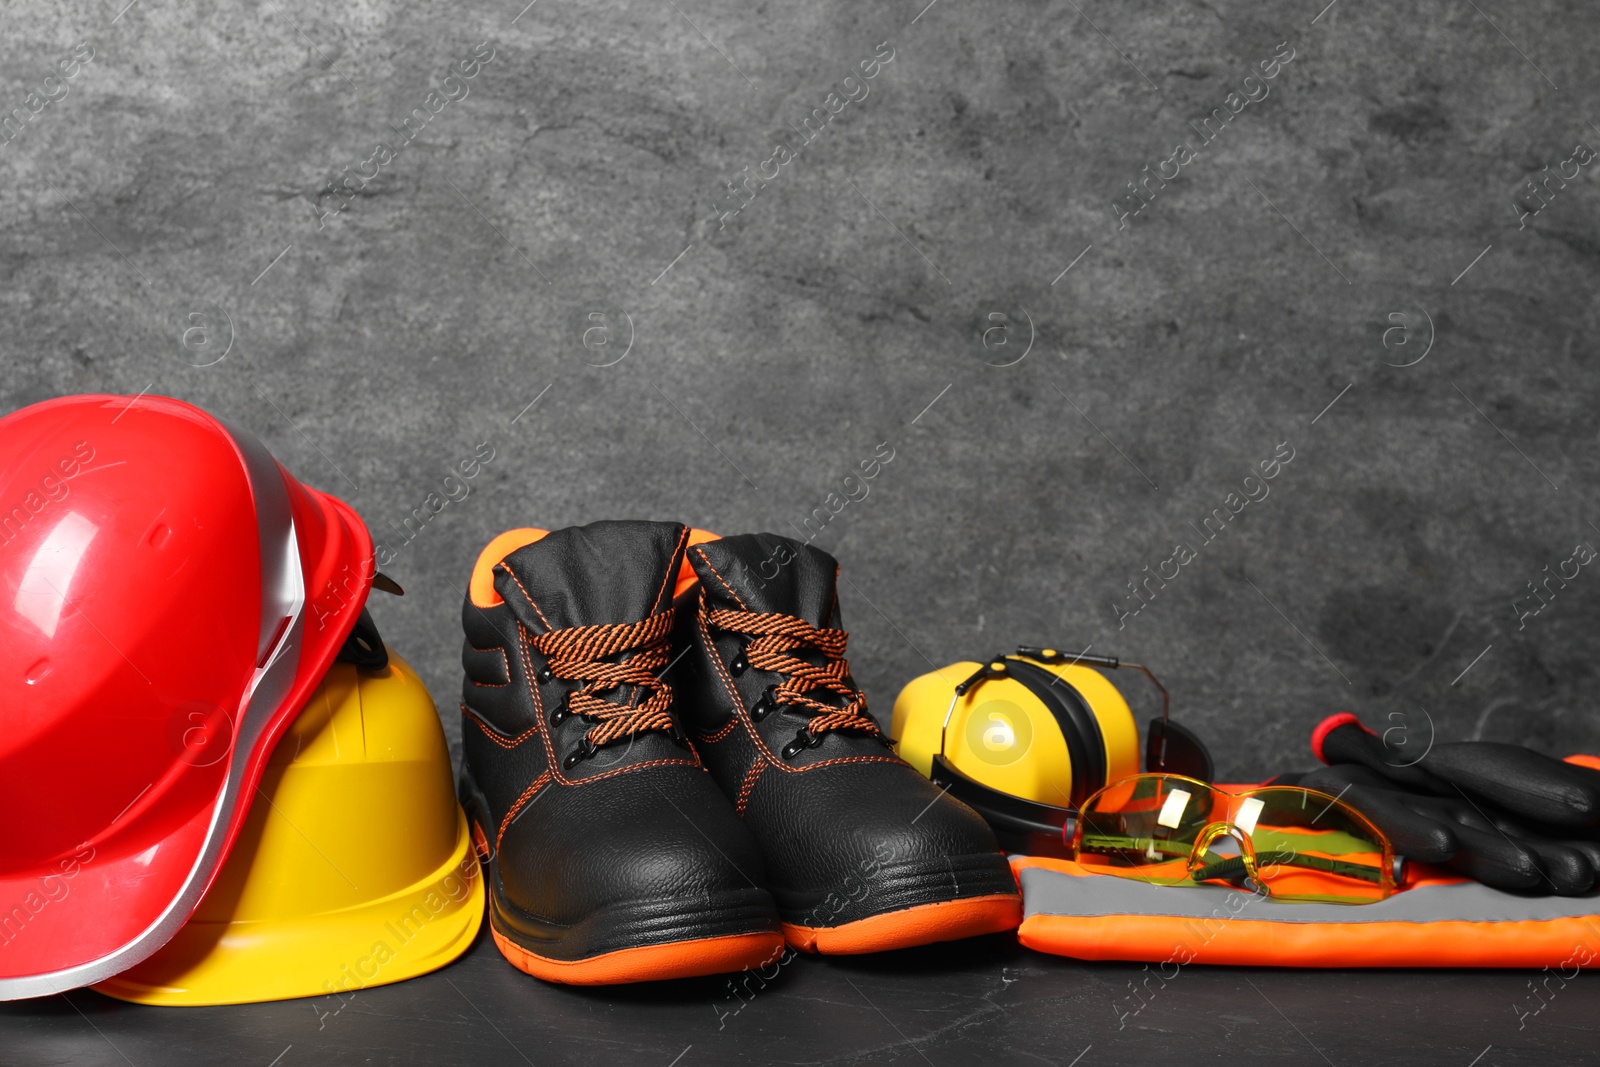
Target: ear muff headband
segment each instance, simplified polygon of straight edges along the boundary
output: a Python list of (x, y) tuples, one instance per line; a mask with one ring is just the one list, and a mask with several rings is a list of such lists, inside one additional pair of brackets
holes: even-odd
[(1059, 676), (1022, 659), (1007, 658), (1008, 672), (1012, 678), (1024, 686), (1051, 712), (1066, 743), (1072, 767), (1071, 805), (1075, 808), (1106, 784), (1107, 756), (1104, 734), (1098, 719), (1077, 688)]

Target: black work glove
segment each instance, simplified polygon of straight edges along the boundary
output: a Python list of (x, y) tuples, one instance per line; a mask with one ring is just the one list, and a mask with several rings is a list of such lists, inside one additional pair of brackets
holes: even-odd
[(1497, 889), (1569, 895), (1585, 893), (1594, 886), (1600, 865), (1600, 842), (1554, 840), (1462, 796), (1453, 799), (1410, 792), (1362, 765), (1338, 764), (1302, 774), (1281, 776), (1272, 782), (1314, 789), (1339, 798), (1371, 820), (1388, 839), (1396, 852), (1408, 860), (1438, 865)]
[(1494, 742), (1472, 741), (1434, 744), (1418, 761), (1405, 761), (1403, 753), (1391, 749), (1351, 713), (1340, 713), (1319, 724), (1312, 737), (1313, 752), (1326, 764), (1356, 764), (1368, 767), (1404, 789), (1460, 799), (1462, 793), (1495, 806), (1516, 817), (1552, 827), (1590, 828), (1600, 824), (1600, 772), (1553, 758), (1521, 746)]
[(1563, 762), (1519, 746), (1486, 742), (1439, 743), (1413, 764), (1405, 762), (1353, 716), (1345, 713), (1322, 722), (1313, 735), (1313, 750), (1329, 767), (1294, 777), (1294, 784), (1341, 796), (1385, 833), (1397, 853), (1417, 861), (1437, 864), (1497, 889), (1570, 895), (1588, 892), (1600, 881), (1600, 844), (1593, 831), (1600, 822), (1600, 772)]

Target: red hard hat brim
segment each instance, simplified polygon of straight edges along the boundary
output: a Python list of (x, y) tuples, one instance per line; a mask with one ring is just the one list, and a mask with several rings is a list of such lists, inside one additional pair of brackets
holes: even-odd
[[(345, 502), (299, 483), (280, 466), (254, 437), (221, 424), (233, 439), (256, 491), (263, 542), (263, 628), (265, 653), (232, 725), (227, 771), (215, 796), (183, 822), (140, 820), (142, 800), (137, 798), (104, 835), (39, 868), (0, 872), (0, 940), (0, 1001), (46, 995), (102, 981), (153, 955), (187, 921), (220, 868), (244, 823), (272, 749), (328, 670), (359, 616), (375, 574), (373, 543), (363, 521)], [(282, 617), (271, 621), (274, 596)], [(147, 795), (158, 796), (163, 783), (155, 782)], [(282, 567), (271, 566), (275, 552)]]

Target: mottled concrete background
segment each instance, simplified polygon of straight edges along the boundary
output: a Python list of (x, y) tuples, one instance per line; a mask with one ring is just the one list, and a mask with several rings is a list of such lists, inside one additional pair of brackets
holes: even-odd
[[(1600, 576), (1578, 544), (1598, 545), (1594, 292), (1600, 247), (1590, 146), (1600, 147), (1595, 18), (1577, 3), (1137, 2), (739, 4), (716, 0), (464, 4), (13, 0), (0, 9), (0, 112), (12, 115), (0, 153), (0, 402), (6, 410), (68, 391), (165, 392), (252, 427), (299, 476), (354, 503), (389, 549), (407, 597), (374, 606), (389, 640), (421, 669), (457, 737), (459, 601), (475, 551), (503, 527), (672, 517), (717, 530), (795, 532), (818, 507), (831, 517), (815, 540), (842, 560), (854, 665), (880, 715), (913, 674), (1026, 641), (1085, 646), (1152, 664), (1233, 776), (1304, 766), (1312, 722), (1347, 706), (1426, 743), (1429, 715), (1441, 737), (1517, 739), (1556, 751), (1600, 747), (1592, 703)], [(1148, 568), (1176, 574), (1135, 615), (1126, 584)], [(844, 478), (884, 445), (894, 455), (868, 483)], [(460, 459), (493, 450), (476, 479), (444, 482)], [(1293, 455), (1268, 482), (1244, 480), (1275, 453)], [(1195, 529), (1215, 507), (1230, 518), (1209, 542)]]

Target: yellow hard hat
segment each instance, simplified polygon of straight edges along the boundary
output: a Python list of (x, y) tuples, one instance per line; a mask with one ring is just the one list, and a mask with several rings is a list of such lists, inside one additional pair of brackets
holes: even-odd
[(1098, 669), (1132, 668), (1144, 672), (1163, 694), (1163, 716), (1150, 725), (1145, 767), (1210, 779), (1212, 762), (1201, 741), (1166, 716), (1166, 691), (1146, 668), (1105, 656), (1065, 653), (1049, 648), (1024, 647), (982, 662), (960, 662), (915, 678), (903, 688), (894, 705), (891, 731), (899, 756), (986, 817), (1006, 848), (1048, 854), (1061, 847), (1061, 830), (1080, 803), (1105, 785), (1140, 772), (1139, 732), (1127, 700)]
[(482, 922), (484, 890), (467, 822), (455, 798), (448, 751), (436, 709), (416, 672), (390, 652), (387, 666), (374, 670), (336, 661), (274, 751), (237, 843), (193, 916), (159, 953), (93, 988), (117, 999), (155, 1005), (217, 1005), (343, 994), (424, 974), (452, 962), (472, 943)]

